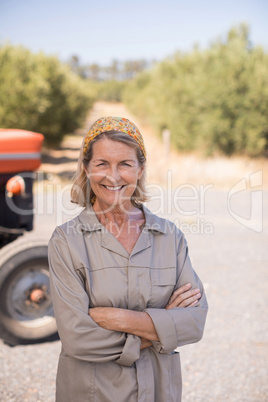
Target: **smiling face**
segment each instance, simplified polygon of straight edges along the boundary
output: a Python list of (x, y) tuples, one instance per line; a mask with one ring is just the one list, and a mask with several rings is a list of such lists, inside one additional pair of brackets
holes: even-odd
[(96, 196), (96, 201), (106, 208), (124, 206), (125, 211), (132, 208), (131, 199), (137, 184), (137, 180), (141, 178), (144, 169), (140, 166), (137, 158), (135, 149), (121, 142), (111, 140), (105, 137), (97, 141), (93, 146), (93, 156), (86, 169), (85, 168), (87, 176), (90, 180), (90, 184), (93, 191)]

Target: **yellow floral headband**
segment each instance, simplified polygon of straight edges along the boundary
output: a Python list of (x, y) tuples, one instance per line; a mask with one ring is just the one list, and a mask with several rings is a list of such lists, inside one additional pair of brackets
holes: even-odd
[(104, 132), (111, 131), (119, 131), (125, 133), (129, 135), (137, 142), (141, 149), (145, 158), (146, 158), (146, 153), (143, 138), (138, 128), (131, 122), (128, 119), (119, 117), (114, 117), (108, 116), (110, 117), (103, 117), (99, 119), (92, 125), (90, 129), (86, 135), (84, 140), (83, 151), (84, 156), (86, 152), (90, 143), (95, 137)]

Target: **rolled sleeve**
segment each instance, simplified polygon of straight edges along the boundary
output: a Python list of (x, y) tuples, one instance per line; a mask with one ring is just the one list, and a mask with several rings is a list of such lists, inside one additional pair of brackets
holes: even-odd
[(151, 318), (154, 324), (159, 340), (159, 342), (152, 342), (154, 347), (158, 353), (165, 353), (167, 354), (172, 352), (177, 346), (177, 338), (176, 329), (173, 320), (168, 311), (164, 309), (159, 309), (149, 308), (144, 310)]

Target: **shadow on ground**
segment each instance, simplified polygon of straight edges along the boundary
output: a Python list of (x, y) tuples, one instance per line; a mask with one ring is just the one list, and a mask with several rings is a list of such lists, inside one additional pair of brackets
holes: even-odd
[(0, 338), (3, 339), (4, 343), (9, 346), (13, 347), (21, 345), (25, 345), (40, 344), (47, 342), (51, 342), (58, 341), (59, 339), (58, 333), (56, 333), (48, 337), (36, 340), (30, 340), (20, 339), (9, 333), (4, 327), (0, 321)]

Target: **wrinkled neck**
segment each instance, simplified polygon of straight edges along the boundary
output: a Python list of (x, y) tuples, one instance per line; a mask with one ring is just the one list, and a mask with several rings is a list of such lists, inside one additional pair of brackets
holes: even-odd
[(137, 220), (143, 218), (143, 212), (139, 209), (134, 207), (130, 201), (121, 205), (117, 205), (112, 207), (107, 205), (96, 199), (96, 200), (93, 206), (94, 211), (100, 222), (104, 225), (111, 223), (113, 223), (120, 227), (130, 220)]

